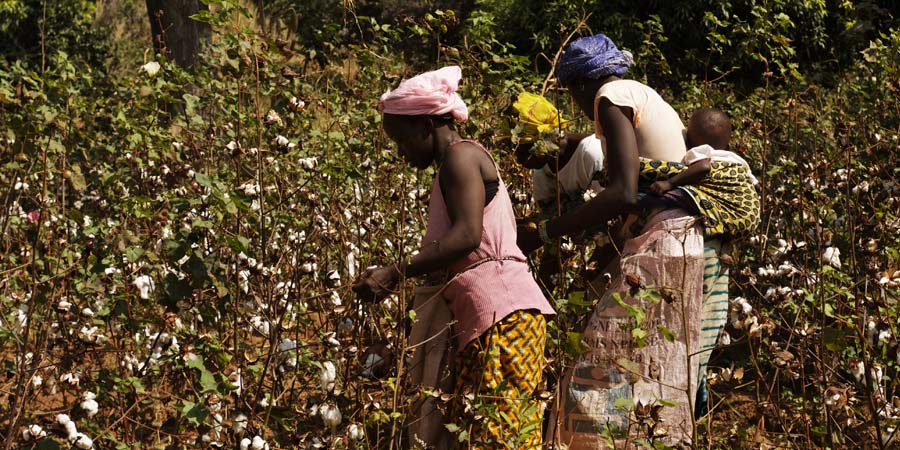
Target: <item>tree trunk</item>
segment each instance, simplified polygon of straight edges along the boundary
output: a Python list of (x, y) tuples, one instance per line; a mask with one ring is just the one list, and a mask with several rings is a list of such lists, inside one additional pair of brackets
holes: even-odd
[(198, 62), (197, 58), (201, 45), (201, 40), (208, 40), (210, 36), (210, 29), (208, 24), (194, 21), (188, 17), (209, 8), (198, 0), (146, 0), (147, 9), (150, 21), (152, 38), (154, 48), (157, 53), (164, 54), (173, 59), (177, 65), (183, 68), (195, 68)]

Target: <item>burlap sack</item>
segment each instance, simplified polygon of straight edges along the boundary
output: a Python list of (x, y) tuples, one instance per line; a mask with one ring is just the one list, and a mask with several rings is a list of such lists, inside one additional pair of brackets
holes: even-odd
[(412, 393), (415, 397), (407, 422), (410, 448), (449, 449), (452, 445), (452, 437), (444, 426), (445, 421), (443, 415), (435, 404), (440, 399), (432, 398), (420, 398), (419, 393), (424, 389), (430, 390), (439, 389), (443, 392), (452, 392), (453, 387), (451, 371), (448, 365), (451, 360), (450, 327), (452, 316), (441, 293), (442, 286), (423, 286), (414, 289), (413, 309), (415, 313), (415, 319), (412, 324), (408, 344), (413, 351), (407, 379)]
[[(620, 271), (596, 307), (583, 335), (591, 351), (580, 356), (563, 378), (557, 407), (552, 410), (550, 436), (559, 447), (574, 450), (609, 448), (607, 438), (600, 434), (612, 426), (629, 433), (632, 441), (649, 430), (639, 424), (633, 411), (635, 405), (659, 419), (653, 421), (662, 441), (671, 444), (691, 442), (693, 403), (697, 387), (699, 356), (693, 355), (700, 346), (700, 315), (702, 299), (702, 276), (704, 267), (702, 230), (693, 217), (662, 213), (646, 226), (642, 234), (626, 242), (619, 264)], [(633, 333), (635, 322), (615, 298), (617, 294), (626, 304), (644, 310), (646, 317), (639, 327), (647, 333), (644, 347), (638, 349)], [(636, 284), (662, 292), (664, 299), (654, 302), (633, 297), (630, 293), (636, 290)], [(671, 342), (662, 331), (663, 327), (675, 334)], [(661, 400), (678, 404), (658, 408)], [(615, 442), (617, 448), (625, 448), (623, 439)]]

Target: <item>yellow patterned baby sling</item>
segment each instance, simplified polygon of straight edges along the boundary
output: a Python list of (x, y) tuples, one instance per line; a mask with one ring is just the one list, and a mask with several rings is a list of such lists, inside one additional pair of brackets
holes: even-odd
[[(749, 172), (745, 166), (736, 162), (712, 160), (710, 171), (699, 184), (681, 186), (677, 188), (688, 194), (703, 218), (706, 237), (721, 236), (736, 237), (755, 231), (760, 221), (760, 200), (751, 180)], [(645, 188), (656, 181), (665, 180), (689, 167), (683, 163), (652, 160), (640, 158), (640, 185)]]

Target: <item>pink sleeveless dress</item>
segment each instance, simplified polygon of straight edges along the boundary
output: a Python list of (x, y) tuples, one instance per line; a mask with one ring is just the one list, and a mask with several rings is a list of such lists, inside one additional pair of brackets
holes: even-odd
[[(450, 281), (443, 294), (455, 319), (454, 332), (461, 349), (511, 313), (521, 310), (533, 310), (545, 315), (554, 315), (555, 311), (544, 296), (529, 270), (525, 257), (517, 245), (516, 223), (511, 202), (504, 182), (500, 178), (496, 195), (484, 208), (481, 241), (478, 248), (449, 267), (446, 276)], [(423, 243), (427, 244), (441, 239), (452, 227), (444, 198), (441, 191), (438, 173), (434, 178), (428, 212), (428, 223)], [(460, 140), (450, 143), (449, 152), (456, 143), (468, 142), (478, 146), (490, 157), (486, 149), (476, 141)]]

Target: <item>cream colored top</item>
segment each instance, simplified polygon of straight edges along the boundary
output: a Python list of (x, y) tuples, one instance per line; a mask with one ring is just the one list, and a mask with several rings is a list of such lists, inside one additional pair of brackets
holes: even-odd
[[(673, 162), (681, 162), (687, 151), (683, 135), (685, 128), (676, 111), (653, 89), (639, 82), (632, 80), (616, 80), (604, 84), (598, 92), (595, 101), (595, 118), (597, 106), (601, 98), (607, 98), (615, 105), (631, 108), (633, 112), (633, 121), (639, 156), (649, 159)], [(603, 133), (599, 122), (595, 120), (596, 133), (600, 137)]]

